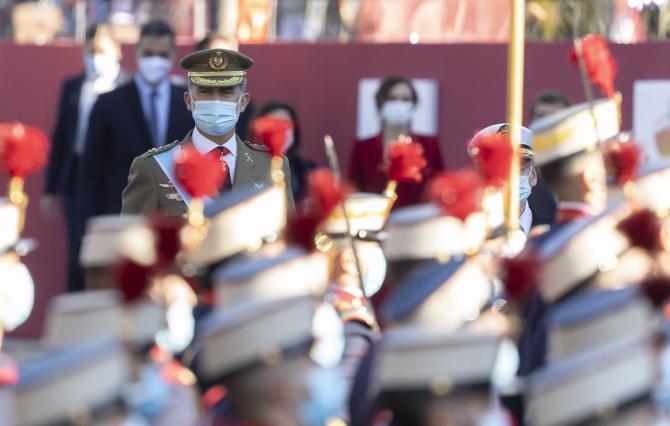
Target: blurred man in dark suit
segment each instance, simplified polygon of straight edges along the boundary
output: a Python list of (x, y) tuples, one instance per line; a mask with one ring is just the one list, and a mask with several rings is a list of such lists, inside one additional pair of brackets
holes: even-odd
[(113, 90), (121, 84), (125, 83), (128, 77), (121, 69), (119, 63), (121, 52), (119, 44), (113, 37), (109, 28), (105, 25), (94, 25), (87, 30), (86, 39), (83, 49), (85, 73), (71, 78), (64, 82), (52, 138), (52, 148), (50, 153), (45, 185), (45, 192), (41, 200), (41, 206), (44, 216), (48, 218), (52, 217), (57, 200), (62, 201), (66, 225), (68, 245), (68, 290), (77, 290), (83, 287), (82, 276), (78, 263), (79, 244), (80, 236), (77, 231), (78, 220), (76, 207), (77, 203), (78, 167), (84, 148), (90, 113), (99, 95)]
[(136, 50), (138, 71), (129, 83), (100, 97), (92, 110), (81, 170), (81, 203), (82, 219), (79, 224), (83, 227), (88, 218), (98, 215), (121, 213), (121, 194), (126, 185), (132, 160), (153, 147), (159, 147), (175, 140), (181, 140), (194, 125), (190, 112), (185, 108), (183, 100), (185, 88), (171, 83), (169, 76), (175, 57), (175, 33), (165, 22), (155, 21), (144, 24)]

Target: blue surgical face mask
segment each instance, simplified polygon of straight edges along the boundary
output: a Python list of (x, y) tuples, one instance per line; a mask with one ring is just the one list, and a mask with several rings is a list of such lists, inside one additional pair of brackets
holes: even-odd
[(520, 186), (519, 191), (520, 203), (522, 203), (526, 201), (530, 195), (532, 191), (532, 188), (530, 184), (529, 177), (530, 176), (525, 175), (521, 175), (520, 178)]
[(346, 401), (346, 384), (340, 370), (336, 368), (315, 368), (310, 372), (306, 383), (309, 390), (309, 398), (302, 403), (299, 409), (299, 413), (301, 424), (308, 425), (325, 425), (329, 419), (337, 418), (344, 409)]
[(238, 109), (239, 101), (235, 102), (218, 100), (197, 100), (193, 102), (193, 117), (196, 127), (209, 135), (216, 136), (221, 136), (227, 133), (234, 128), (237, 122), (239, 115)]

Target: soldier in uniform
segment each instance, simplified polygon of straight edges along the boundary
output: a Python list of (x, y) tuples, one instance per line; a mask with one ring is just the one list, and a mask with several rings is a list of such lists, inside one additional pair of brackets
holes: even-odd
[[(599, 141), (616, 136), (619, 132), (616, 103), (612, 100), (595, 101), (593, 113), (598, 121), (596, 129), (588, 104), (580, 104), (541, 119), (530, 125), (534, 135), (534, 145), (537, 163), (548, 187), (555, 193), (558, 201), (557, 223), (550, 231), (534, 240), (530, 240), (527, 250), (534, 250), (556, 237), (560, 237), (561, 231), (570, 225), (601, 213), (605, 208), (607, 201), (607, 187), (604, 160), (598, 148)], [(546, 303), (539, 297), (533, 297), (528, 305), (524, 316), (528, 325), (533, 325), (525, 329), (520, 342), (521, 361), (520, 374), (528, 374), (544, 364), (545, 346), (545, 333), (542, 324), (547, 307)]]
[[(135, 159), (132, 163), (127, 184), (122, 196), (123, 203), (122, 214), (144, 214), (154, 212), (170, 216), (184, 215), (187, 210), (188, 197), (174, 177), (174, 157), (182, 146), (191, 145), (202, 155), (217, 155), (227, 176), (219, 193), (234, 189), (250, 187), (257, 189), (270, 185), (270, 154), (264, 147), (240, 140), (235, 134), (235, 125), (241, 112), (248, 106), (250, 96), (246, 89), (246, 72), (255, 62), (247, 56), (234, 51), (222, 49), (210, 49), (189, 54), (181, 60), (181, 65), (188, 73), (188, 91), (184, 93), (184, 101), (188, 110), (192, 112), (196, 127), (181, 141), (177, 141), (160, 148), (153, 149)], [(289, 206), (293, 205), (290, 183), (291, 179), (287, 161), (284, 161), (284, 172)]]
[[(539, 180), (538, 172), (535, 166), (535, 158), (532, 145), (533, 133), (527, 128), (522, 126), (519, 151), (521, 155), (520, 165), (519, 202), (519, 210), (520, 214), (519, 223), (521, 229), (527, 236), (533, 227), (544, 225), (552, 224), (553, 218), (543, 214), (533, 203), (531, 196)], [(472, 147), (478, 139), (484, 136), (495, 132), (500, 133), (509, 133), (509, 124), (505, 123), (498, 123), (486, 127), (477, 133), (468, 144), (468, 155), (473, 156)]]

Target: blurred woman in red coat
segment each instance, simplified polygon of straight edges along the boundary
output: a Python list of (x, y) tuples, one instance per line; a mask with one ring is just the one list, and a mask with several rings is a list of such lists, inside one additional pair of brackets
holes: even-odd
[(410, 136), (413, 141), (422, 145), (427, 162), (427, 166), (423, 172), (424, 178), (420, 184), (408, 183), (399, 183), (397, 189), (398, 197), (394, 207), (405, 206), (421, 202), (426, 181), (435, 174), (443, 169), (443, 163), (438, 141), (436, 137), (411, 134), (411, 121), (414, 109), (418, 101), (417, 92), (408, 78), (400, 76), (389, 76), (383, 80), (376, 94), (376, 104), (381, 120), (381, 133), (369, 139), (355, 141), (349, 166), (349, 179), (356, 184), (358, 190), (365, 192), (382, 193), (388, 180), (384, 168), (387, 150), (390, 142), (398, 140), (400, 136)]

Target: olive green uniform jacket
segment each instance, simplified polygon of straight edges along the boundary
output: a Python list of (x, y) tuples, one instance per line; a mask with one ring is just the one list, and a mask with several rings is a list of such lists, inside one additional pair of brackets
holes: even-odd
[[(122, 194), (122, 215), (135, 214), (147, 214), (156, 213), (168, 216), (184, 216), (187, 212), (187, 205), (154, 156), (167, 151), (177, 151), (180, 147), (191, 143), (191, 132), (181, 141), (177, 141), (159, 148), (154, 148), (134, 159), (131, 165), (127, 185)], [(256, 189), (260, 189), (272, 184), (270, 177), (270, 168), (271, 156), (268, 150), (263, 146), (241, 141), (238, 137), (235, 172), (232, 186), (233, 190), (252, 187)], [(291, 187), (291, 177), (288, 165), (288, 160), (284, 159), (283, 167), (289, 212), (294, 208), (294, 204)]]

